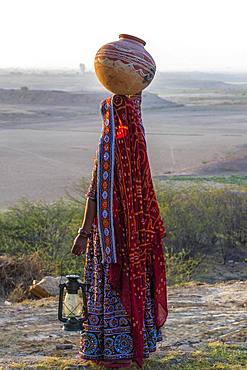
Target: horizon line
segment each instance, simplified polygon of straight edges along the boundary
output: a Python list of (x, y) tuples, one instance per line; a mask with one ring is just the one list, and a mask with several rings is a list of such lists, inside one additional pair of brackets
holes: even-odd
[[(64, 67), (54, 66), (40, 67), (42, 66), (36, 67), (35, 66), (29, 67), (19, 67), (15, 66), (3, 67), (0, 66), (0, 71), (3, 70), (17, 70), (25, 72), (26, 71), (44, 71), (42, 72), (49, 71), (49, 72), (62, 71), (81, 72), (81, 74), (88, 73), (94, 73), (96, 72), (92, 69), (88, 69), (86, 68), (85, 72), (82, 73), (79, 68), (73, 67)], [(155, 72), (160, 73), (158, 72), (165, 73), (235, 73), (240, 73), (247, 74), (247, 70), (235, 69), (205, 69), (201, 68), (203, 69), (159, 69)]]

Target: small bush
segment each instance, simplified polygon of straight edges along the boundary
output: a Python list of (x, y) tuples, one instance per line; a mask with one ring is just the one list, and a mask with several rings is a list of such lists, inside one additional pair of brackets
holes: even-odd
[(167, 236), (165, 239), (166, 248), (169, 255), (175, 255), (184, 249), (189, 257), (193, 257), (200, 255), (216, 255), (225, 263), (227, 259), (242, 260), (247, 256), (247, 192), (224, 187), (219, 188), (204, 184), (190, 184), (186, 186), (176, 186), (175, 184), (163, 183), (157, 183), (157, 193), (161, 211), (167, 231)]
[(0, 295), (4, 296), (8, 296), (9, 299), (15, 301), (20, 301), (26, 297), (28, 289), (34, 279), (40, 279), (43, 275), (44, 266), (43, 262), (38, 253), (33, 253), (33, 254), (21, 257), (0, 256)]
[(0, 215), (0, 253), (20, 257), (24, 255), (31, 255), (36, 252), (43, 262), (45, 274), (60, 274), (61, 264), (65, 273), (81, 271), (81, 260), (70, 253), (73, 241), (77, 233), (77, 230), (82, 221), (84, 205), (74, 202), (61, 199), (50, 204), (43, 202), (32, 202), (25, 199), (16, 204), (16, 205)]
[(193, 258), (188, 256), (188, 253), (183, 249), (175, 254), (170, 254), (168, 250), (166, 253), (166, 261), (167, 273), (168, 285), (172, 285), (184, 283), (190, 281), (192, 276), (195, 271), (197, 266), (202, 262), (200, 257)]

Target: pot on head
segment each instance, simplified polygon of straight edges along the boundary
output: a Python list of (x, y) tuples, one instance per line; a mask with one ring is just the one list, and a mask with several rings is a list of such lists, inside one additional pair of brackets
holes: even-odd
[(156, 69), (155, 63), (151, 55), (146, 51), (144, 47), (146, 43), (143, 40), (131, 35), (123, 34), (119, 34), (119, 40), (103, 45), (96, 54), (94, 63), (96, 75), (105, 88), (116, 94), (123, 95), (133, 95), (138, 93), (145, 89), (151, 82), (154, 77)]

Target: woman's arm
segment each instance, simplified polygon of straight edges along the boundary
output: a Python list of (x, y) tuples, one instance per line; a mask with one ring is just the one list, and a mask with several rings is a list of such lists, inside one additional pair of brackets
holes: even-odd
[(88, 197), (86, 201), (85, 209), (84, 213), (84, 217), (83, 219), (81, 228), (87, 232), (91, 232), (92, 225), (95, 217), (96, 215), (96, 201), (89, 197)]
[[(93, 168), (91, 182), (87, 192), (85, 195), (87, 198), (84, 213), (81, 229), (87, 233), (91, 232), (93, 222), (96, 215), (96, 203), (97, 181), (97, 163), (98, 165), (97, 156), (97, 151), (96, 154), (96, 158), (94, 162), (94, 166)], [(71, 251), (72, 253), (79, 256), (86, 251), (87, 242), (89, 237), (82, 235), (78, 234), (75, 239)]]
[(93, 222), (96, 215), (96, 203), (97, 183), (97, 169), (98, 165), (97, 152), (96, 153), (96, 157), (94, 161), (94, 164), (92, 172), (91, 182), (87, 192), (85, 195), (87, 198), (84, 214), (84, 218), (81, 226), (85, 231), (90, 232), (92, 227)]

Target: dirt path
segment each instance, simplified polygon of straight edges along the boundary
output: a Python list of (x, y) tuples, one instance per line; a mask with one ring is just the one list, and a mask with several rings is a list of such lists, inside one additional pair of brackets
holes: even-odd
[[(172, 349), (177, 349), (187, 352), (192, 351), (196, 348), (203, 348), (209, 341), (223, 340), (227, 343), (236, 343), (247, 349), (247, 281), (234, 281), (225, 283), (195, 285), (191, 284), (184, 287), (168, 288), (169, 314), (167, 321), (163, 328), (164, 341), (159, 343), (158, 351), (164, 356)], [(66, 333), (61, 330), (61, 325), (57, 319), (57, 300), (48, 298), (43, 300), (11, 305), (1, 304), (0, 327), (1, 331), (0, 348), (0, 368), (11, 369), (11, 363), (17, 363), (34, 364), (51, 356), (67, 358), (76, 358), (79, 342), (79, 333)], [(56, 344), (72, 344), (72, 349), (62, 350), (56, 349)]]

